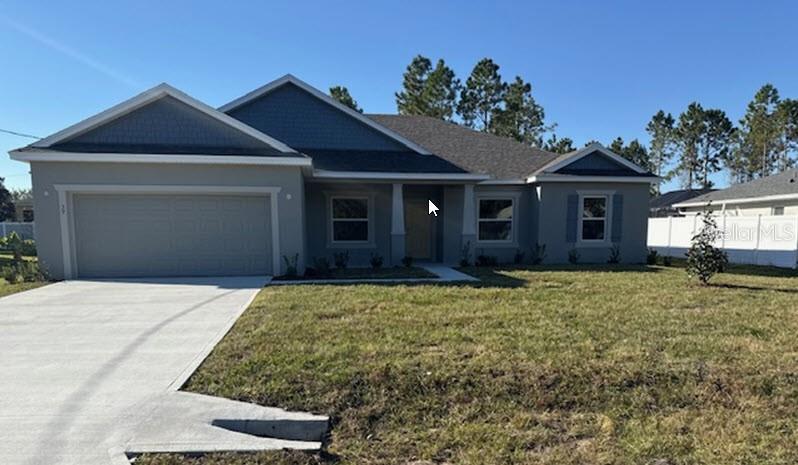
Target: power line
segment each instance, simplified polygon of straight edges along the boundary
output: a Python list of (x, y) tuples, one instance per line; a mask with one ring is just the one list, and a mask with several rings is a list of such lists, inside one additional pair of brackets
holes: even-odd
[(1, 132), (16, 136), (30, 138), (39, 140), (42, 139), (41, 137), (9, 130), (4, 129), (0, 128), (0, 132)]

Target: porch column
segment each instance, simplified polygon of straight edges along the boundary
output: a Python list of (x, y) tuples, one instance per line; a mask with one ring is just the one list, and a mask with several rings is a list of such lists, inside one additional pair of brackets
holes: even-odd
[(463, 195), (462, 234), (461, 247), (465, 248), (466, 244), (470, 244), (470, 260), (472, 264), (474, 260), (474, 253), (476, 242), (476, 224), (475, 213), (476, 209), (475, 205), (474, 184), (465, 184)]
[(391, 233), (391, 265), (399, 265), (406, 254), (405, 247), (405, 222), (404, 213), (403, 190), (403, 184), (394, 182), (392, 192), (392, 210)]

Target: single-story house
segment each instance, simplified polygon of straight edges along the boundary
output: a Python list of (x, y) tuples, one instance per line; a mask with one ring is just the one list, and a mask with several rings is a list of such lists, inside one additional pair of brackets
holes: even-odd
[(715, 189), (689, 189), (669, 191), (656, 196), (651, 199), (649, 205), (649, 217), (656, 217), (683, 216), (683, 214), (673, 205), (683, 203), (696, 197), (715, 191)]
[[(27, 147), (10, 152), (12, 159), (30, 163), (36, 214), (36, 236), (40, 261), (54, 278), (263, 274), (279, 275), (296, 259), (300, 271), (317, 258), (348, 251), (351, 266), (368, 266), (370, 257), (380, 255), (387, 266), (398, 265), (406, 255), (418, 260), (457, 264), (463, 255), (487, 255), (508, 263), (519, 250), (528, 253), (537, 244), (546, 245), (546, 263), (567, 263), (570, 250), (578, 251), (580, 262), (606, 262), (612, 248), (619, 248), (621, 262), (641, 262), (645, 260), (649, 186), (659, 178), (601, 146), (595, 144), (562, 156), (429, 117), (392, 115), (364, 115), (345, 106), (289, 74), (215, 109), (164, 83)], [(441, 209), (429, 215), (428, 200)]]
[(761, 178), (748, 182), (733, 185), (725, 189), (714, 191), (674, 205), (681, 212), (688, 215), (710, 209), (716, 213), (732, 216), (762, 216), (798, 215), (798, 169), (790, 169), (781, 173)]

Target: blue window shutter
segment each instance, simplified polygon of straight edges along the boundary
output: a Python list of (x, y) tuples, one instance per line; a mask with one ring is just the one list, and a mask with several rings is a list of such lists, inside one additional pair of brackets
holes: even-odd
[(619, 194), (614, 194), (612, 201), (612, 209), (611, 242), (619, 242), (622, 240), (623, 218), (623, 195)]
[(578, 223), (577, 219), (578, 209), (578, 195), (569, 195), (567, 199), (566, 228), (566, 242), (571, 243), (575, 243), (577, 238), (577, 231)]

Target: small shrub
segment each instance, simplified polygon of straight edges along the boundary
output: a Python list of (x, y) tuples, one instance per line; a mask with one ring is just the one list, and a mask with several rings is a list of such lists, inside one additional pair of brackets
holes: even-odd
[(672, 257), (667, 255), (662, 257), (662, 262), (663, 266), (669, 267), (672, 266)]
[(482, 253), (476, 257), (476, 266), (481, 267), (494, 267), (498, 265), (498, 261), (497, 257), (493, 256), (486, 255)]
[(531, 249), (531, 265), (538, 265), (542, 264), (545, 258), (546, 254), (546, 244), (540, 244), (536, 243)]
[(345, 251), (341, 252), (333, 253), (334, 262), (336, 268), (342, 269), (346, 269), (348, 265), (349, 261), (349, 251)]
[(658, 253), (656, 249), (650, 248), (648, 251), (646, 261), (648, 265), (656, 265), (658, 261)]
[(298, 273), (298, 266), (297, 268), (299, 255), (297, 252), (292, 259), (287, 256), (283, 255), (283, 259), (286, 266), (286, 270), (284, 274), (287, 277), (296, 277)]
[(525, 254), (521, 249), (517, 249), (514, 255), (513, 262), (514, 264), (519, 265), (523, 264), (524, 262)]
[(4, 237), (0, 237), (0, 248), (12, 251), (14, 264), (22, 261), (22, 257), (24, 254), (24, 250), (26, 247), (25, 242), (16, 232), (12, 232)]
[(618, 244), (614, 244), (610, 250), (609, 256), (607, 262), (607, 263), (612, 264), (618, 264), (620, 261), (620, 247)]
[(413, 257), (409, 256), (404, 256), (401, 261), (403, 265), (404, 266), (408, 268), (412, 267), (413, 263)]
[(322, 277), (326, 277), (330, 276), (331, 272), (331, 268), (329, 260), (325, 257), (315, 257), (313, 263), (313, 271), (316, 276)]
[(9, 266), (3, 267), (0, 271), (0, 276), (8, 282), (14, 284), (26, 282), (31, 282), (46, 281), (48, 278), (46, 274), (41, 270), (36, 262), (23, 260)]
[(470, 266), (471, 262), (471, 242), (467, 241), (463, 246), (461, 250), (461, 254), (460, 265), (462, 267), (466, 267)]
[(371, 267), (376, 270), (381, 268), (383, 264), (383, 258), (380, 254), (374, 253), (371, 254), (370, 263)]
[(728, 257), (724, 251), (714, 246), (714, 243), (721, 237), (722, 232), (718, 230), (717, 225), (711, 211), (704, 211), (699, 214), (702, 220), (702, 225), (701, 230), (692, 237), (691, 245), (687, 253), (687, 261), (686, 270), (689, 277), (693, 278), (697, 278), (702, 285), (708, 284), (712, 277), (717, 273), (723, 272), (728, 262)]
[(570, 264), (578, 264), (580, 257), (580, 255), (578, 251), (574, 248), (568, 251), (568, 260)]

